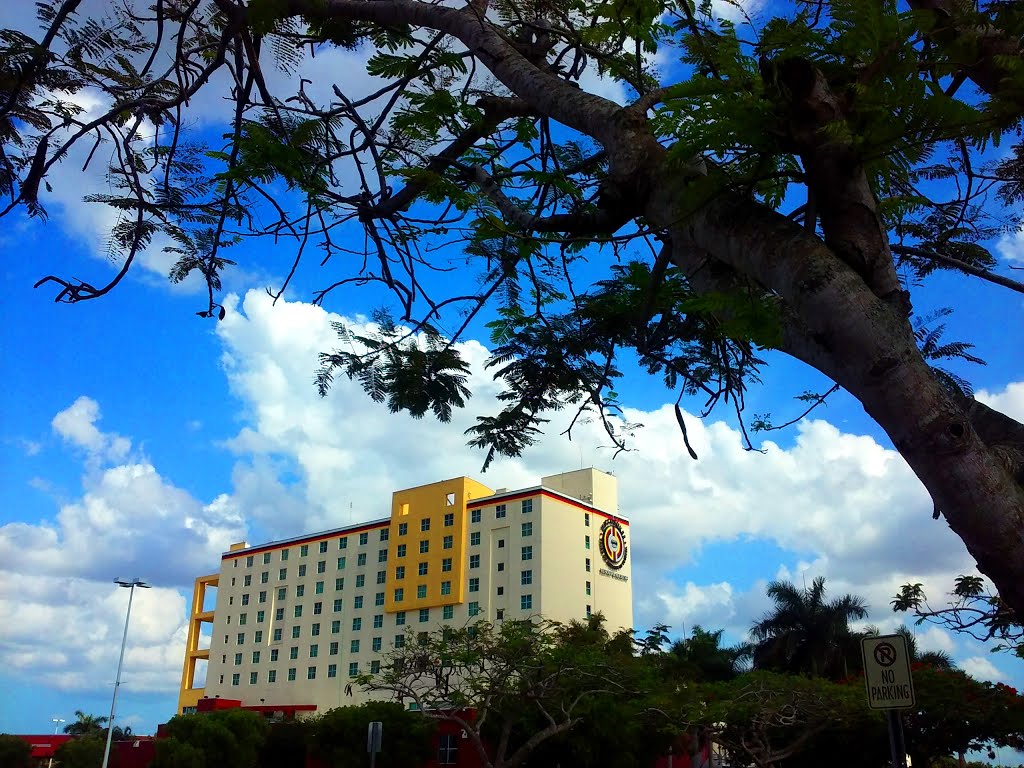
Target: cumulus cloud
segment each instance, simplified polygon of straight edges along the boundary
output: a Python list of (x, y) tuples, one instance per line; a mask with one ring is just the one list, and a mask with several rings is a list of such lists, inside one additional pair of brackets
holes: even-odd
[(1004, 673), (998, 668), (992, 662), (989, 658), (982, 656), (973, 656), (959, 662), (960, 668), (976, 679), (994, 682), (998, 682), (1005, 679)]
[(976, 391), (976, 399), (997, 410), (1020, 421), (1024, 421), (1024, 382), (1012, 382), (1000, 391), (991, 392), (986, 390)]
[(72, 405), (56, 414), (51, 423), (53, 428), (64, 440), (84, 450), (94, 459), (101, 460), (119, 461), (126, 457), (131, 447), (131, 441), (116, 434), (101, 432), (96, 425), (101, 417), (99, 404), (90, 397), (80, 396)]
[(1003, 260), (1013, 263), (1024, 263), (1024, 228), (1020, 228), (1013, 232), (1002, 235), (996, 244), (996, 251)]

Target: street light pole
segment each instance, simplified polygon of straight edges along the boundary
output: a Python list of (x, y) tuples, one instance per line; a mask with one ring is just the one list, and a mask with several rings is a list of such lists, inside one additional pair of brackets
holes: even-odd
[(112, 700), (110, 715), (108, 721), (108, 730), (102, 764), (102, 768), (108, 768), (109, 756), (111, 746), (117, 696), (119, 687), (124, 656), (133, 597), (135, 588), (149, 588), (150, 585), (137, 578), (126, 580), (117, 577), (113, 582), (122, 587), (129, 588), (130, 593), (123, 635)]
[[(64, 719), (55, 717), (50, 720), (55, 724), (54, 735), (56, 735), (60, 728), (60, 724), (66, 722)], [(52, 768), (53, 757), (51, 753), (48, 763), (48, 768)]]

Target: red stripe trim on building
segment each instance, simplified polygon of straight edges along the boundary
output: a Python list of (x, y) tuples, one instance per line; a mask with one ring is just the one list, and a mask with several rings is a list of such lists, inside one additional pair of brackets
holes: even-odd
[(325, 539), (338, 538), (368, 531), (390, 527), (390, 520), (386, 520), (332, 531), (321, 532), (298, 538), (280, 542), (274, 542), (222, 554), (222, 561), (251, 555), (320, 541)]
[(478, 500), (467, 502), (467, 509), (473, 509), (538, 496), (543, 496), (575, 507), (598, 516), (614, 520), (625, 526), (629, 526), (629, 521), (625, 519), (598, 509), (575, 499), (545, 490), (535, 490), (531, 491), (517, 492), (506, 495), (493, 496)]

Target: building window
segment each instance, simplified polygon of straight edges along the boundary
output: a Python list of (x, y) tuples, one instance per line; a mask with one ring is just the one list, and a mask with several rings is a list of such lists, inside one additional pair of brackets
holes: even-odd
[(292, 629), (292, 638), (298, 638), (300, 635), (301, 628), (298, 626), (293, 626)]
[(502, 519), (506, 517), (506, 504), (497, 504), (495, 510), (495, 519)]
[(528, 610), (532, 609), (532, 594), (525, 594), (521, 596), (521, 610)]
[(342, 612), (342, 599), (338, 598), (333, 601), (333, 612)]
[(277, 662), (279, 658), (279, 649), (271, 649), (270, 654), (270, 662)]
[(343, 590), (344, 586), (344, 577), (340, 577), (335, 579), (335, 590)]
[(297, 585), (296, 588), (296, 598), (300, 598), (304, 596), (304, 585)]
[(296, 668), (289, 668), (287, 673), (287, 677), (288, 681), (296, 681)]
[(498, 572), (502, 572), (504, 571), (505, 563), (500, 561), (497, 565), (497, 570)]
[(328, 549), (328, 541), (321, 541), (318, 548), (320, 553), (326, 553)]
[(388, 558), (388, 549), (380, 549), (378, 552), (378, 563), (386, 562)]
[(481, 533), (478, 531), (470, 533), (470, 542), (471, 546), (479, 546), (481, 539)]
[(260, 603), (265, 603), (267, 600), (267, 592), (265, 591), (261, 591), (259, 592), (258, 601)]
[(585, 614), (587, 619), (591, 618), (592, 611), (590, 603), (585, 606), (586, 611)]
[(246, 567), (252, 567), (254, 562), (254, 557), (250, 555), (246, 559)]
[(324, 581), (318, 581), (315, 585), (315, 594), (322, 594), (324, 591)]
[(371, 660), (370, 671), (373, 674), (379, 674), (381, 669), (381, 662), (378, 660)]
[(454, 526), (454, 513), (446, 513), (444, 516), (444, 527), (450, 527)]
[(504, 609), (497, 609), (496, 612), (496, 621), (500, 621), (504, 619)]
[(377, 614), (373, 616), (373, 628), (378, 629), (383, 627), (383, 614)]
[(442, 620), (449, 620), (453, 619), (454, 615), (454, 606), (450, 605), (445, 605), (442, 610), (443, 611)]
[(480, 555), (471, 555), (470, 557), (469, 566), (472, 570), (480, 567)]
[(368, 543), (368, 532), (364, 532), (359, 534), (359, 545), (363, 546)]
[(479, 602), (473, 601), (468, 604), (468, 612), (470, 617), (473, 617), (479, 614), (480, 612)]
[(257, 623), (263, 623), (265, 619), (265, 610), (259, 610), (256, 615), (256, 619)]
[(532, 570), (525, 570), (521, 572), (521, 585), (532, 585)]
[(585, 561), (585, 571), (587, 572), (591, 572), (591, 562), (590, 558), (586, 558)]
[(352, 631), (357, 631), (361, 630), (361, 618), (357, 617), (352, 619)]
[(524, 561), (532, 560), (533, 554), (532, 550), (532, 546), (523, 546), (521, 553), (521, 559)]
[(440, 593), (443, 597), (451, 594), (451, 581), (442, 581), (440, 588)]
[(584, 513), (584, 519), (585, 527), (590, 527), (590, 514), (588, 513)]
[(286, 599), (287, 589), (286, 587), (281, 587), (277, 589), (277, 601), (283, 601)]
[(304, 544), (300, 546), (300, 557), (304, 557), (308, 556), (309, 550), (309, 544)]
[(374, 637), (371, 641), (371, 650), (374, 652), (380, 652), (382, 648), (382, 637)]
[(526, 522), (521, 524), (521, 537), (527, 537), (532, 536), (532, 522)]
[(505, 540), (503, 539), (498, 539), (497, 544), (497, 548), (504, 548), (505, 546)]
[(406, 621), (406, 611), (398, 611), (395, 616), (395, 622), (396, 626), (405, 625)]
[(403, 536), (407, 535), (408, 531), (408, 523), (400, 523), (398, 529), (398, 535)]
[(250, 672), (249, 683), (251, 685), (257, 684), (258, 676), (258, 672), (252, 671), (254, 672)]
[(240, 683), (240, 673), (234, 673), (232, 676), (232, 685), (237, 687)]
[(469, 592), (472, 593), (479, 592), (480, 581), (478, 577), (469, 579)]
[(246, 625), (247, 623), (247, 614), (242, 612), (239, 616), (239, 620), (238, 621), (239, 625)]
[(504, 586), (498, 586), (496, 592), (497, 595), (500, 596), (504, 595)]
[(341, 630), (340, 631), (341, 624), (340, 620), (332, 621), (331, 628), (331, 634), (339, 634)]
[(394, 642), (394, 646), (396, 649), (404, 647), (405, 636), (403, 634), (395, 635)]
[(363, 596), (359, 595), (354, 598), (353, 605), (354, 609), (358, 610), (363, 608)]
[(429, 540), (421, 540), (419, 543), (419, 551), (422, 555), (429, 552)]
[(318, 644), (311, 644), (309, 648), (309, 657), (314, 658), (318, 657)]
[(585, 594), (588, 596), (592, 595), (591, 594), (591, 589), (592, 589), (590, 581), (586, 581), (585, 590)]
[(453, 563), (452, 558), (446, 558), (442, 560), (442, 572), (451, 572)]
[(354, 639), (350, 641), (350, 653), (358, 653), (360, 649), (360, 639)]
[(341, 556), (337, 558), (337, 569), (340, 570), (346, 567), (346, 556)]
[(245, 638), (245, 634), (243, 633), (238, 633), (237, 636), (237, 644), (240, 644), (238, 645), (244, 644)]
[(453, 765), (457, 763), (458, 747), (458, 737), (454, 734), (440, 734), (439, 739), (438, 765)]
[(402, 602), (404, 599), (404, 588), (396, 588), (394, 591), (394, 602)]
[(375, 594), (375, 606), (383, 606), (385, 603), (385, 592), (379, 592)]
[(263, 585), (269, 582), (269, 571), (262, 571), (260, 577), (260, 581)]
[(311, 666), (307, 668), (307, 680), (314, 680), (316, 677), (316, 666)]
[(521, 503), (521, 514), (527, 514), (532, 513), (533, 509), (533, 499), (524, 499)]
[(355, 585), (357, 589), (365, 587), (365, 575), (360, 574), (356, 576)]
[(320, 632), (320, 623), (313, 623), (311, 626), (311, 636), (319, 636)]
[(263, 630), (259, 630), (254, 633), (254, 642), (257, 644), (262, 644), (263, 638)]
[(314, 603), (314, 609), (313, 611), (314, 615), (322, 615), (322, 608), (323, 604), (320, 600)]
[(329, 664), (327, 668), (327, 678), (337, 678), (337, 664)]
[(269, 683), (276, 683), (276, 670), (269, 670), (267, 679)]
[(405, 577), (405, 566), (397, 566), (395, 570), (395, 576), (396, 580), (403, 580)]
[(300, 618), (302, 615), (302, 611), (303, 607), (301, 604), (294, 606), (294, 618)]
[(247, 587), (251, 586), (252, 580), (252, 576), (247, 574), (244, 578), (244, 582), (243, 586)]
[(317, 574), (321, 574), (325, 573), (326, 569), (326, 561), (320, 560), (317, 564)]
[(443, 549), (448, 550), (453, 549), (453, 536), (449, 535), (443, 537)]
[(336, 641), (334, 641), (329, 644), (329, 655), (338, 655), (339, 651), (339, 643)]
[(589, 535), (585, 535), (585, 549), (589, 550), (591, 547), (591, 540)]
[(347, 549), (347, 537), (343, 537), (339, 538), (339, 549), (342, 550)]
[(298, 568), (298, 577), (301, 578), (306, 576), (307, 568), (305, 564), (301, 564)]
[(418, 576), (426, 576), (428, 573), (428, 562), (420, 562), (418, 565)]
[(425, 623), (429, 621), (429, 608), (421, 608), (419, 611), (419, 623)]
[(367, 560), (366, 553), (359, 553), (357, 556), (357, 566), (365, 566)]
[(271, 552), (267, 552), (263, 554), (263, 561), (262, 559), (263, 564), (269, 564), (271, 561)]
[(427, 597), (427, 587), (425, 584), (417, 585), (417, 599), (423, 599)]
[(349, 677), (357, 677), (359, 674), (359, 669), (358, 662), (350, 662), (348, 670)]
[(272, 642), (280, 642), (282, 639), (282, 628), (274, 628), (272, 636)]
[(478, 509), (471, 510), (471, 523), (481, 523), (481, 516), (482, 510)]
[(287, 549), (283, 549), (282, 551), (281, 549), (280, 557), (281, 561), (287, 561), (289, 558), (289, 550)]
[(235, 654), (234, 659), (234, 665), (239, 667), (242, 663), (243, 659), (243, 654), (239, 652)]
[(289, 648), (289, 658), (293, 660), (298, 658), (298, 649), (297, 645)]

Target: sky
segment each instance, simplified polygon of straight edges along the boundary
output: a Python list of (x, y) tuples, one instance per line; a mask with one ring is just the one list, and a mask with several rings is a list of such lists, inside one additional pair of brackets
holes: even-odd
[[(663, 621), (677, 636), (697, 625), (725, 629), (730, 642), (742, 640), (751, 623), (769, 608), (764, 586), (773, 578), (803, 583), (823, 575), (831, 595), (861, 594), (870, 605), (869, 623), (889, 631), (905, 620), (888, 606), (901, 584), (921, 581), (932, 598), (941, 598), (957, 574), (974, 572), (964, 546), (942, 521), (932, 521), (929, 495), (858, 403), (841, 394), (791, 429), (753, 437), (763, 452), (745, 452), (737, 426), (723, 411), (699, 421), (700, 401), (682, 401), (697, 462), (686, 454), (671, 406), (676, 396), (631, 366), (620, 389), (629, 421), (642, 423), (627, 452), (614, 458), (596, 424), (585, 424), (564, 438), (564, 415), (556, 415), (540, 442), (519, 459), (498, 459), (482, 474), (483, 453), (466, 447), (463, 432), (478, 414), (494, 413), (498, 388), (482, 365), (489, 355), (484, 335), (468, 339), (461, 349), (471, 364), (472, 401), (447, 424), (390, 414), (342, 376), (326, 398), (319, 398), (312, 382), (318, 353), (337, 347), (332, 320), (364, 325), (381, 296), (358, 290), (336, 295), (323, 309), (309, 304), (310, 295), (331, 273), (311, 270), (275, 305), (263, 289), (281, 283), (292, 252), (258, 244), (247, 248), (245, 267), (227, 276), (224, 321), (198, 319), (204, 299), (193, 284), (169, 285), (166, 256), (154, 251), (109, 297), (73, 306), (53, 304), (53, 290), (31, 286), (45, 274), (75, 275), (98, 283), (115, 272), (103, 248), (107, 213), (79, 201), (84, 187), (102, 180), (80, 176), (72, 159), (55, 170), (48, 222), (9, 217), (0, 224), (0, 350), (0, 493), (0, 692), (0, 732), (47, 732), (55, 717), (71, 720), (75, 710), (107, 714), (128, 598), (112, 579), (140, 576), (154, 587), (135, 594), (116, 723), (149, 734), (175, 712), (193, 578), (218, 570), (220, 553), (239, 540), (252, 544), (387, 516), (393, 490), (466, 474), (494, 487), (535, 486), (541, 476), (592, 465), (618, 476), (621, 511), (631, 519), (635, 623), (641, 629)], [(993, 286), (938, 276), (914, 298), (921, 313), (957, 301), (948, 337), (972, 340), (988, 366), (958, 369), (974, 383), (980, 400), (1024, 420), (1024, 361), (1020, 354), (1021, 297)], [(962, 668), (978, 678), (1024, 686), (1024, 663), (936, 627), (916, 629), (923, 649), (948, 651)], [(770, 355), (764, 384), (751, 392), (748, 414), (770, 412), (781, 422), (802, 410), (794, 396), (821, 384), (820, 377), (782, 356)], [(305, 75), (361, 71), (363, 52), (333, 52), (306, 66)], [(1006, 265), (1024, 265), (1024, 233), (989, 244)], [(4, 3), (0, 26), (25, 23), (20, 10)], [(215, 121), (223, 106), (214, 101), (196, 108), (200, 120)], [(593, 81), (591, 87), (622, 99), (614, 84)]]

